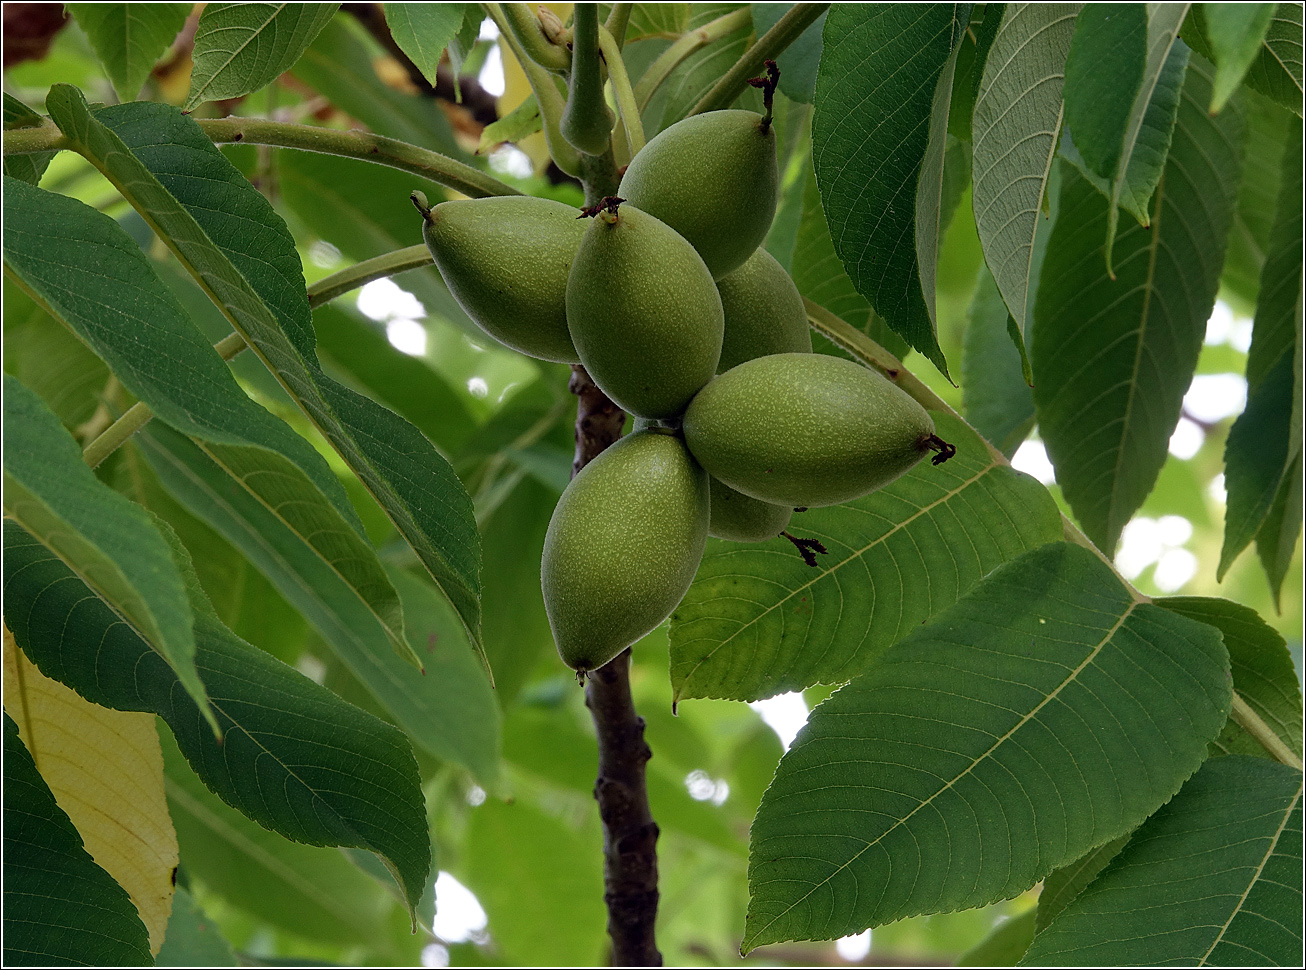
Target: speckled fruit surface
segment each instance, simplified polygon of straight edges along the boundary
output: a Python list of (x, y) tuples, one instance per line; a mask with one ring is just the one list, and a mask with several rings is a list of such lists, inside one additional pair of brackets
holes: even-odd
[(738, 491), (761, 500), (793, 507), (830, 505), (857, 498), (899, 477), (929, 452), (923, 440), (934, 433), (933, 421), (922, 407), (880, 374), (847, 360), (826, 355), (797, 353), (766, 356), (745, 362), (718, 377), (695, 397), (683, 419), (685, 440), (694, 456), (711, 474)]

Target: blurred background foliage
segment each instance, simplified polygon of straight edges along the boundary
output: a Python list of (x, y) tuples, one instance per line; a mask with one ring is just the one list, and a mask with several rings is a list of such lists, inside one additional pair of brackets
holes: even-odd
[[(434, 928), (411, 936), (402, 908), (361, 854), (291, 845), (245, 821), (177, 770), (169, 799), (182, 850), (181, 886), (160, 965), (254, 964), (474, 965), (602, 962), (606, 956), (599, 826), (591, 795), (595, 758), (592, 726), (573, 676), (555, 657), (539, 589), (539, 558), (549, 515), (569, 476), (575, 401), (567, 391), (568, 370), (497, 347), (470, 323), (429, 266), (369, 285), (315, 311), (319, 345), (327, 371), (410, 418), (454, 464), (473, 497), (484, 544), (484, 633), (498, 688), (490, 693), (454, 619), (433, 599), (408, 614), (415, 645), (424, 642), (452, 709), (446, 751), (418, 751), (437, 849)], [(1019, 938), (1037, 893), (979, 910), (902, 921), (838, 943), (763, 947), (741, 962), (748, 826), (785, 745), (827, 688), (752, 705), (695, 700), (672, 714), (665, 627), (635, 647), (633, 677), (636, 705), (648, 722), (650, 798), (661, 829), (659, 941), (668, 965), (939, 965), (995, 959), (992, 951), (963, 956), (1003, 920)], [(1223, 531), (1222, 449), (1246, 396), (1245, 368), (1258, 271), (1279, 169), (1274, 145), (1252, 145), (1224, 282), (1185, 410), (1159, 481), (1121, 541), (1116, 564), (1143, 592), (1222, 596), (1253, 607), (1285, 636), (1302, 671), (1302, 564), (1299, 548), (1277, 608), (1254, 552), (1244, 552), (1220, 583), (1215, 578)], [(242, 115), (377, 131), (483, 165), (524, 191), (579, 205), (581, 189), (550, 165), (539, 133), (476, 154), (486, 126), (521, 105), (530, 86), (487, 22), (461, 64), (459, 102), (447, 63), (433, 87), (390, 41), (379, 4), (346, 4), (292, 70), (253, 96), (201, 107), (199, 116)], [(343, 158), (228, 145), (223, 150), (276, 205), (295, 235), (309, 284), (351, 263), (421, 242), (420, 221), (407, 198), (418, 187), (434, 202), (452, 193), (403, 173)], [(236, 549), (171, 498), (132, 446), (100, 468), (102, 477), (170, 521), (188, 545), (221, 617), (235, 632), (372, 712), (386, 716), (302, 618)], [(101, 362), (12, 285), (4, 288), (4, 367), (43, 396), (73, 433), (86, 442), (131, 403)], [(883, 333), (838, 266), (815, 197), (808, 142), (810, 106), (779, 97), (783, 200), (768, 246), (810, 296), (883, 339)], [(96, 102), (117, 99), (82, 29), (55, 4), (5, 4), (5, 89), (39, 111), (50, 84), (71, 81)], [(944, 197), (956, 201), (939, 255), (938, 338), (948, 359), (963, 362), (957, 388), (917, 354), (905, 362), (950, 404), (967, 413), (967, 330), (984, 311), (986, 281), (971, 209), (966, 165)], [(82, 157), (64, 151), (51, 164), (41, 184), (119, 217), (198, 321), (216, 341), (230, 328), (134, 212)], [(340, 475), (383, 558), (398, 572), (417, 567), (407, 544), (251, 354), (232, 365), (246, 391), (316, 444)], [(644, 112), (650, 138), (738, 56), (753, 33), (750, 23), (688, 59)], [(625, 50), (633, 80), (683, 31), (742, 5), (664, 4), (665, 22), (638, 23)], [(187, 94), (196, 10), (140, 96), (181, 105)], [(1048, 483), (1068, 515), (1035, 429), (1015, 453), (1015, 465)], [(966, 159), (968, 130), (949, 141), (949, 158)], [(1020, 374), (1015, 351), (1005, 342), (1004, 374)], [(1252, 116), (1272, 109), (1244, 90)], [(571, 4), (546, 4), (564, 18)]]

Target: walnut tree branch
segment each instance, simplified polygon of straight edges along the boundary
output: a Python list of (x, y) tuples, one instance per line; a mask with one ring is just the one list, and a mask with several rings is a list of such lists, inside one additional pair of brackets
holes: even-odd
[[(609, 935), (613, 945), (612, 964), (619, 966), (661, 966), (662, 960), (654, 934), (659, 897), (656, 844), (659, 832), (649, 805), (644, 768), (652, 753), (644, 738), (644, 722), (634, 708), (630, 687), (631, 650), (627, 648), (610, 662), (586, 676), (586, 704), (594, 721), (598, 742), (598, 775), (594, 790), (604, 830), (604, 873)], [(620, 437), (626, 415), (595, 384), (581, 365), (574, 365), (569, 387), (578, 397), (574, 474)]]

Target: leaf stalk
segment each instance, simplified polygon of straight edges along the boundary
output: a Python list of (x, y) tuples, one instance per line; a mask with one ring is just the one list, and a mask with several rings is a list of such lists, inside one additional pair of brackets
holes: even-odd
[(526, 3), (504, 3), (493, 5), (501, 8), (502, 22), (495, 18), (502, 34), (509, 33), (523, 53), (535, 64), (553, 73), (565, 74), (572, 69), (572, 57), (565, 50), (551, 42), (542, 29), (538, 18)]
[(645, 145), (645, 135), (639, 109), (619, 45), (606, 27), (600, 26), (598, 33), (599, 46), (606, 64), (625, 133), (630, 157), (634, 157)]
[(827, 10), (829, 3), (800, 3), (794, 5), (769, 31), (756, 41), (691, 110), (690, 115), (726, 108), (744, 91), (749, 79), (759, 74), (767, 61), (775, 59)]

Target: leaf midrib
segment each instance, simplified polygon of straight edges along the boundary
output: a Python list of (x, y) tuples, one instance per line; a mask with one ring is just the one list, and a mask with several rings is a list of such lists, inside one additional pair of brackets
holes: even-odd
[(849, 555), (845, 559), (821, 572), (817, 576), (793, 589), (785, 596), (767, 607), (733, 632), (699, 660), (685, 677), (675, 694), (674, 701), (682, 699), (684, 690), (699, 668), (710, 660), (715, 654), (747, 629), (803, 591), (809, 588), (886, 541), (892, 536), (939, 505), (955, 497), (989, 472), (1001, 466), (995, 461), (991, 461), (978, 472), (933, 502), (920, 508), (909, 517), (897, 523), (889, 530)]
[(1220, 928), (1209, 948), (1197, 962), (1197, 966), (1207, 966), (1207, 960), (1222, 941), (1229, 927), (1242, 909), (1248, 896), (1259, 880), (1265, 866), (1273, 855), (1282, 834), (1302, 793), (1302, 787), (1300, 782), (1292, 800), (1284, 813), (1283, 819), (1270, 842), (1269, 847), (1224, 924)]
[[(204, 101), (203, 94), (214, 82), (221, 72), (225, 70), (246, 47), (255, 40), (282, 11), (291, 5), (284, 3), (276, 6), (263, 23), (252, 29), (250, 35), (235, 50), (230, 52), (230, 56), (212, 72), (199, 89), (188, 96), (187, 103), (191, 105), (198, 105)], [(208, 32), (213, 33), (214, 29)]]
[(1132, 601), (1117, 620), (1076, 668), (1001, 737), (959, 773), (873, 840), (868, 842), (849, 859), (835, 868), (820, 882), (814, 885), (746, 939), (750, 941), (756, 940), (771, 926), (839, 874), (850, 867), (865, 853), (880, 843), (938, 797), (948, 791), (1035, 717), (1041, 710), (1055, 699), (1065, 687), (1075, 681), (1081, 672), (1093, 662), (1133, 613), (1138, 603)]

